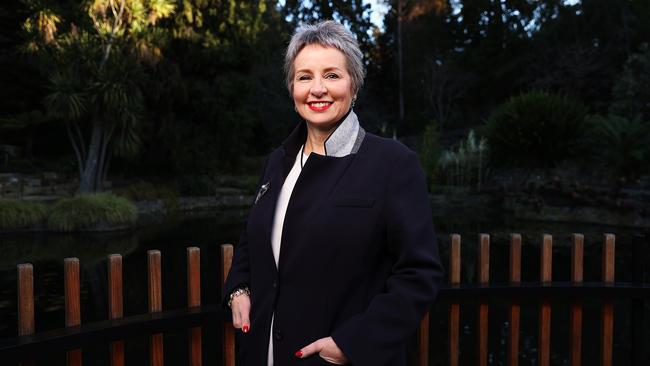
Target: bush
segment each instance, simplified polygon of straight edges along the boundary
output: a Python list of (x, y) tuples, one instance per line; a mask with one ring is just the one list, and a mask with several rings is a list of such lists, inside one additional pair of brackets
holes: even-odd
[(479, 190), (486, 174), (485, 161), (485, 155), (487, 148), (487, 144), (485, 138), (477, 138), (473, 130), (470, 130), (466, 139), (461, 142), (457, 149), (444, 151), (439, 159), (438, 164), (440, 179), (445, 185), (468, 188), (475, 187)]
[(156, 185), (152, 183), (143, 181), (113, 190), (113, 193), (118, 196), (123, 197), (131, 201), (146, 201), (161, 200), (164, 204), (168, 212), (172, 212), (177, 211), (179, 206), (178, 201), (178, 193), (173, 189), (167, 186), (161, 185)]
[(626, 117), (632, 119), (639, 117), (647, 121), (650, 117), (650, 84), (650, 46), (647, 44), (642, 44), (638, 53), (631, 54), (626, 61), (622, 72), (613, 89), (612, 93), (614, 99), (609, 111), (612, 114)]
[(593, 126), (591, 137), (592, 145), (594, 149), (594, 155), (600, 158), (598, 162), (599, 166), (609, 168), (616, 177), (628, 180), (636, 179), (648, 171), (648, 166), (647, 162), (650, 158), (650, 124), (642, 122), (639, 117), (632, 120), (623, 117), (615, 116), (604, 117), (597, 115), (591, 116), (587, 119)]
[(485, 135), (490, 148), (489, 153), (491, 165), (505, 167), (538, 168), (550, 168), (565, 160), (576, 158), (582, 156), (584, 145), (580, 142), (586, 134), (588, 129), (585, 122), (586, 108), (580, 104), (563, 97), (542, 92), (531, 92), (513, 98), (499, 107), (489, 118), (485, 127)]
[(47, 224), (49, 229), (59, 231), (73, 231), (91, 229), (101, 225), (108, 225), (114, 227), (133, 226), (137, 219), (137, 210), (134, 204), (125, 198), (106, 193), (99, 193), (95, 194), (86, 194), (71, 198), (61, 200), (54, 204), (50, 213)]
[(32, 228), (41, 224), (45, 221), (47, 214), (47, 207), (43, 204), (11, 199), (0, 199), (0, 230), (16, 230)]
[(436, 183), (438, 166), (438, 162), (440, 155), (440, 141), (437, 124), (435, 121), (426, 126), (426, 127), (421, 138), (420, 145), (419, 154), (422, 166), (425, 172), (430, 189), (432, 191), (435, 183)]

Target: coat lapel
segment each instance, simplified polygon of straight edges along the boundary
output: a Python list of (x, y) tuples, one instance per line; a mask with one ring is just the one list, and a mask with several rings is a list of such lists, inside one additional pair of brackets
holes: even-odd
[(356, 154), (338, 158), (312, 154), (307, 161), (296, 183), (287, 208), (282, 236), (282, 242), (278, 267), (281, 272), (292, 256), (292, 252), (300, 250), (297, 246), (301, 245), (294, 238), (301, 237), (304, 232), (310, 230), (310, 222), (316, 220), (315, 216), (327, 210), (326, 206), (340, 181), (354, 161)]

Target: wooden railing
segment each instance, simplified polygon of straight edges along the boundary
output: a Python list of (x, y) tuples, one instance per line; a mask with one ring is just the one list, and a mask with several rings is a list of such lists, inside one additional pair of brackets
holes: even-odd
[[(461, 300), (473, 297), (478, 300), (477, 318), (476, 365), (488, 365), (488, 299), (495, 297), (510, 300), (508, 312), (507, 356), (506, 365), (518, 366), (520, 355), (520, 321), (521, 313), (520, 298), (538, 298), (539, 306), (537, 364), (541, 366), (551, 366), (551, 336), (552, 304), (554, 299), (569, 299), (571, 303), (569, 317), (569, 364), (573, 366), (581, 365), (582, 353), (582, 330), (583, 300), (590, 298), (601, 298), (600, 347), (600, 365), (613, 366), (614, 309), (613, 299), (631, 299), (635, 301), (636, 309), (643, 313), (643, 301), (650, 297), (650, 284), (615, 283), (615, 235), (604, 233), (602, 248), (602, 278), (600, 282), (584, 282), (584, 235), (572, 234), (570, 282), (554, 282), (552, 274), (553, 248), (553, 239), (551, 235), (543, 235), (540, 247), (540, 265), (539, 282), (521, 283), (522, 236), (518, 234), (511, 234), (509, 246), (509, 282), (500, 284), (490, 283), (490, 237), (486, 234), (480, 234), (478, 240), (478, 267), (477, 284), (461, 284), (461, 235), (450, 235), (449, 285), (442, 289), (440, 299), (449, 301), (448, 318), (449, 322), (448, 339), (449, 366), (459, 365), (460, 314)], [(631, 361), (633, 365), (649, 364), (642, 354), (645, 345), (637, 333), (636, 352)]]
[(111, 366), (123, 366), (125, 362), (125, 351), (124, 338), (142, 334), (150, 334), (150, 366), (163, 366), (163, 331), (180, 328), (188, 328), (189, 355), (188, 364), (192, 366), (202, 365), (202, 325), (210, 321), (218, 321), (223, 315), (219, 304), (201, 307), (200, 250), (196, 247), (189, 247), (187, 251), (187, 309), (168, 311), (162, 311), (161, 253), (157, 250), (148, 250), (148, 303), (149, 313), (123, 318), (123, 293), (122, 256), (118, 254), (108, 255), (108, 320), (81, 326), (79, 260), (75, 258), (64, 258), (65, 328), (52, 331), (35, 333), (33, 279), (33, 266), (29, 264), (18, 264), (18, 338), (0, 341), (0, 355), (4, 360), (19, 361), (23, 364), (34, 364), (31, 356), (67, 350), (67, 365), (82, 365), (81, 346), (109, 342), (109, 358)]
[[(521, 282), (522, 237), (517, 234), (510, 235), (509, 252), (509, 283), (490, 283), (490, 237), (486, 234), (478, 235), (478, 269), (475, 283), (461, 283), (461, 235), (452, 234), (449, 241), (448, 283), (440, 287), (438, 306), (448, 306), (448, 364), (454, 366), (469, 363), (463, 359), (459, 341), (461, 333), (461, 311), (468, 302), (477, 303), (476, 314), (476, 360), (470, 360), (471, 364), (487, 365), (489, 352), (488, 341), (490, 301), (496, 299), (509, 300), (508, 323), (507, 365), (518, 365), (520, 353), (520, 323), (521, 311), (520, 298), (535, 298), (539, 301), (538, 365), (550, 366), (552, 305), (555, 299), (571, 299), (569, 329), (569, 359), (572, 366), (580, 365), (582, 353), (582, 302), (591, 298), (601, 299), (600, 365), (613, 365), (614, 298), (634, 300), (642, 316), (644, 301), (650, 298), (650, 284), (615, 283), (615, 237), (611, 234), (604, 234), (602, 249), (602, 279), (598, 282), (583, 282), (584, 236), (573, 234), (571, 246), (571, 279), (565, 282), (554, 282), (552, 277), (553, 239), (549, 234), (542, 237), (540, 248), (540, 273), (538, 282)], [(187, 248), (187, 309), (162, 310), (161, 252), (154, 250), (148, 251), (148, 314), (123, 317), (123, 296), (122, 257), (117, 254), (108, 256), (108, 298), (109, 320), (81, 325), (79, 259), (67, 257), (64, 262), (65, 328), (35, 333), (33, 269), (31, 264), (18, 264), (18, 337), (0, 340), (0, 358), (4, 362), (19, 362), (25, 365), (32, 364), (32, 356), (66, 351), (68, 365), (82, 365), (82, 348), (95, 344), (108, 344), (110, 364), (116, 366), (125, 364), (124, 339), (137, 335), (150, 335), (149, 350), (150, 365), (163, 366), (163, 334), (171, 330), (188, 329), (188, 365), (195, 366), (202, 365), (202, 325), (223, 323), (223, 366), (235, 366), (234, 328), (225, 319), (220, 304), (201, 305), (200, 248)], [(428, 312), (419, 327), (416, 365), (423, 366), (430, 364), (430, 318)], [(221, 278), (222, 284), (230, 269), (233, 252), (233, 245), (221, 245), (222, 267)], [(638, 350), (633, 358), (633, 364), (649, 364)], [(636, 343), (643, 349), (644, 343), (637, 335)]]

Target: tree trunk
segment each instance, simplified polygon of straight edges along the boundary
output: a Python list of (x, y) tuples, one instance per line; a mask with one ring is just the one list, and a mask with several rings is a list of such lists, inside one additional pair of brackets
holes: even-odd
[(104, 186), (105, 181), (106, 183), (108, 171), (110, 166), (112, 154), (106, 154), (105, 158), (105, 162), (102, 165), (101, 173), (98, 177), (99, 181), (98, 183), (99, 191), (103, 191), (105, 187)]
[(84, 141), (80, 140), (78, 143), (75, 139), (70, 126), (70, 122), (66, 120), (66, 130), (70, 141), (73, 147), (77, 161), (78, 169), (78, 173), (81, 178), (82, 174), (83, 176), (85, 152), (85, 148), (83, 154), (80, 150), (80, 147), (83, 147)]
[(96, 190), (97, 175), (99, 171), (99, 163), (101, 151), (101, 143), (103, 132), (103, 127), (101, 122), (96, 119), (93, 122), (91, 137), (83, 172), (80, 177), (79, 193), (86, 193), (95, 192)]
[(100, 151), (98, 169), (96, 175), (96, 191), (104, 191), (104, 182), (106, 178), (107, 174), (108, 166), (108, 161), (110, 157), (110, 153), (106, 153), (112, 137), (114, 129), (115, 130), (114, 124), (113, 126), (103, 129), (103, 133), (100, 147)]

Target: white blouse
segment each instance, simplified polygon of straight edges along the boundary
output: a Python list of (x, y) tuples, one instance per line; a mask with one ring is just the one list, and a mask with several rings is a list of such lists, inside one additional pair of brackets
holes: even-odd
[[(299, 177), (302, 167), (307, 160), (309, 156), (304, 154), (304, 145), (296, 157), (293, 167), (286, 178), (280, 191), (276, 205), (272, 229), (271, 240), (272, 249), (277, 269), (279, 259), (284, 221), (288, 204), (290, 200), (292, 192)], [(273, 366), (273, 343), (272, 339), (273, 323), (273, 317), (272, 320), (270, 330), (267, 362), (268, 366)]]

